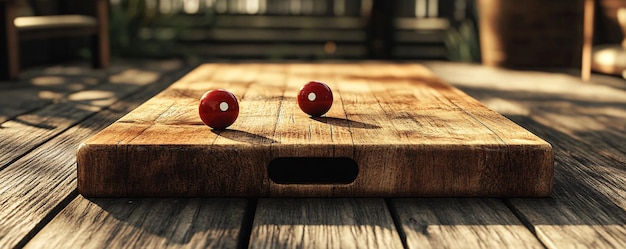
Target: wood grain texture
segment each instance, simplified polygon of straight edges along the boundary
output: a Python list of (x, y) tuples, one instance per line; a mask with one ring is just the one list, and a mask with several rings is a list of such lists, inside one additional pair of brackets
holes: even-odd
[(93, 199), (89, 200), (79, 196), (66, 207), (41, 231), (27, 244), (25, 248), (178, 248), (236, 248), (239, 243), (238, 239), (247, 201), (240, 199)]
[[(79, 192), (89, 196), (548, 196), (552, 188), (553, 166), (552, 148), (549, 144), (454, 88), (437, 79), (430, 71), (420, 65), (368, 63), (363, 65), (345, 64), (211, 64), (203, 65), (178, 82), (84, 144), (77, 153)], [(358, 165), (358, 175), (352, 183), (309, 184), (278, 184), (267, 178), (267, 167), (272, 159), (288, 157), (352, 158)], [(241, 114), (238, 122), (225, 131), (214, 131), (202, 125), (197, 114), (198, 99), (204, 92), (214, 88), (226, 88), (240, 95)], [(300, 86), (314, 78), (328, 82), (335, 91), (334, 107), (322, 118), (310, 118), (298, 109), (295, 98)]]
[[(92, 153), (104, 153), (103, 157), (91, 158), (89, 169), (79, 167), (78, 189), (85, 195), (94, 195), (104, 193), (110, 196), (196, 196), (205, 195), (222, 196), (263, 195), (267, 192), (267, 179), (265, 171), (256, 162), (269, 160), (269, 147), (273, 140), (271, 138), (276, 121), (265, 117), (276, 117), (280, 103), (274, 100), (280, 98), (285, 80), (281, 80), (271, 67), (263, 68), (258, 65), (252, 65), (240, 67), (225, 65), (207, 65), (195, 70), (200, 74), (190, 74), (166, 91), (137, 108), (148, 112), (133, 112), (119, 121), (120, 125), (103, 131), (83, 149)], [(230, 89), (240, 100), (241, 117), (229, 130), (215, 131), (205, 126), (198, 118), (197, 104), (202, 93), (215, 88)], [(258, 85), (249, 87), (251, 80), (255, 77), (255, 72), (264, 73), (257, 78)], [(116, 144), (116, 152), (110, 153), (110, 143)], [(249, 107), (263, 107), (264, 113)], [(78, 160), (87, 159), (79, 153)], [(162, 141), (170, 146), (158, 146)], [(96, 182), (107, 182), (107, 184), (93, 184)], [(246, 73), (242, 74), (242, 68)]]
[(402, 230), (406, 237), (407, 248), (544, 248), (541, 243), (514, 215), (500, 200), (494, 199), (438, 199), (426, 198), (424, 199), (392, 199), (392, 206), (398, 217)]
[[(82, 69), (74, 67), (64, 71), (58, 68), (49, 68), (50, 73), (58, 76), (44, 77), (38, 77), (32, 74), (28, 84), (45, 86), (33, 92), (26, 92), (23, 97), (0, 109), (2, 112), (1, 117), (6, 115), (7, 121), (2, 123), (2, 129), (0, 129), (0, 141), (6, 141), (3, 147), (4, 153), (0, 154), (0, 168), (62, 131), (111, 104), (132, 94), (143, 87), (158, 80), (161, 73), (165, 74), (173, 70), (164, 68), (158, 74), (152, 66), (146, 65), (138, 68), (114, 67), (106, 79), (102, 72), (82, 77), (71, 76)], [(15, 91), (8, 91), (0, 95), (8, 100), (17, 98), (11, 95)], [(101, 84), (107, 81), (113, 81), (108, 84)]]
[[(381, 199), (336, 198), (330, 199), (261, 199), (254, 218), (249, 211), (239, 231), (210, 227), (225, 220), (213, 214), (231, 214), (237, 218), (243, 204), (253, 208), (254, 201), (247, 203), (240, 199), (86, 199), (75, 192), (74, 151), (80, 141), (100, 130), (172, 82), (165, 79), (130, 92), (130, 96), (89, 115), (67, 129), (56, 130), (41, 143), (23, 145), (28, 149), (5, 152), (3, 146), (23, 142), (10, 136), (0, 142), (9, 162), (0, 169), (0, 248), (43, 247), (106, 247), (121, 246), (171, 247), (238, 246), (264, 247), (299, 244), (323, 247), (373, 247), (389, 238), (391, 246), (399, 247), (398, 236), (406, 248), (454, 245), (458, 247), (533, 247), (537, 239), (547, 248), (625, 248), (626, 204), (626, 143), (626, 85), (623, 79), (593, 74), (589, 83), (580, 82), (578, 70), (572, 74), (506, 70), (466, 64), (426, 62), (436, 74), (495, 111), (504, 114), (516, 123), (552, 144), (555, 152), (555, 188), (549, 198), (464, 199), (415, 199), (395, 198), (387, 201), (390, 211)], [(219, 77), (227, 81), (244, 78), (232, 88), (240, 99), (248, 97), (245, 117), (240, 117), (233, 128), (213, 138), (233, 146), (269, 146), (270, 150), (253, 154), (288, 153), (291, 145), (271, 150), (279, 141), (294, 141), (303, 135), (291, 134), (288, 120), (265, 121), (250, 107), (260, 105), (282, 116), (296, 118), (294, 122), (312, 127), (306, 137), (315, 136), (320, 139), (352, 139), (356, 129), (366, 138), (375, 136), (376, 122), (366, 115), (354, 115), (338, 119), (347, 113), (343, 109), (359, 110), (353, 93), (338, 90), (345, 75), (336, 80), (334, 71), (356, 71), (347, 82), (353, 84), (363, 74), (356, 65), (312, 69), (306, 65), (261, 64), (247, 68), (250, 74), (231, 74), (222, 69)], [(310, 78), (328, 81), (336, 92), (336, 101), (327, 118), (308, 123), (299, 116), (298, 109), (262, 99), (275, 92), (293, 93), (291, 78), (298, 81)], [(28, 87), (2, 88), (0, 102), (15, 98), (15, 112), (8, 119), (17, 120), (22, 112), (34, 113), (43, 106), (67, 101), (72, 92), (71, 85), (34, 84)], [(143, 71), (124, 68), (102, 83), (123, 85), (160, 70), (142, 67)], [(389, 89), (382, 91), (375, 82), (366, 84), (377, 102), (394, 92), (398, 98), (430, 99), (437, 93), (411, 95)], [(421, 70), (417, 66), (405, 65), (404, 69), (368, 70), (367, 75), (392, 74), (398, 80)], [(35, 97), (38, 89), (61, 94), (58, 99), (36, 103), (20, 112), (18, 107)], [(435, 120), (428, 117), (414, 120), (397, 118), (377, 127), (390, 126), (403, 131), (413, 122)], [(95, 87), (90, 82), (94, 76), (81, 71), (68, 82), (81, 82), (85, 88), (75, 89), (81, 93)], [(425, 125), (420, 130), (426, 134), (435, 134), (438, 129), (459, 132), (457, 127), (445, 124)], [(165, 111), (153, 115), (169, 122), (186, 114), (170, 107)], [(40, 72), (23, 72), (27, 76), (37, 74), (58, 76), (59, 71), (77, 72), (75, 68), (55, 68)], [(280, 194), (292, 191), (270, 181), (263, 174), (264, 187)], [(254, 83), (247, 80), (272, 72), (260, 89), (249, 91)], [(395, 106), (381, 101), (377, 111), (399, 112)], [(25, 140), (42, 134), (33, 132), (18, 138)], [(76, 105), (89, 103), (74, 97)], [(241, 155), (249, 161), (254, 154)], [(190, 213), (198, 214), (196, 224)], [(450, 100), (444, 107), (455, 107)], [(31, 122), (28, 126), (46, 123)], [(52, 108), (51, 116), (59, 113)], [(233, 207), (232, 212), (221, 207)], [(21, 128), (13, 127), (11, 131), (16, 132)], [(251, 92), (267, 90), (256, 95)], [(405, 84), (391, 81), (391, 85)]]
[[(144, 101), (160, 91), (179, 75), (173, 74), (140, 89), (136, 89), (131, 97), (123, 99), (117, 99), (115, 103), (87, 118), (80, 120), (80, 125), (71, 125), (77, 120), (65, 120), (69, 123), (60, 123), (60, 126), (65, 126), (67, 130), (56, 130), (46, 133), (49, 140), (41, 146), (30, 144), (28, 140), (38, 140), (37, 136), (45, 135), (37, 132), (32, 132), (21, 137), (17, 140), (7, 140), (17, 144), (23, 142), (27, 146), (31, 146), (29, 153), (22, 157), (16, 152), (10, 154), (16, 159), (0, 171), (0, 201), (0, 247), (14, 247), (21, 244), (29, 235), (38, 230), (37, 226), (45, 224), (58, 206), (63, 204), (64, 200), (75, 193), (76, 183), (75, 151), (80, 143), (133, 109)], [(51, 106), (45, 109), (57, 114), (68, 106), (69, 100), (64, 105), (56, 106)], [(17, 127), (8, 127), (0, 130), (5, 134), (10, 131), (19, 132)], [(121, 95), (128, 89), (122, 87), (118, 89)], [(27, 132), (31, 129), (24, 128)]]
[(4, 84), (0, 85), (0, 123), (14, 119), (22, 114), (34, 112), (46, 106), (56, 103), (68, 101), (68, 97), (75, 93), (96, 88), (97, 86), (107, 82), (107, 76), (115, 76), (119, 74), (123, 74), (123, 69), (118, 65), (106, 73), (99, 71), (88, 71), (85, 65), (62, 66), (53, 66), (45, 68), (32, 68), (22, 72), (23, 79), (13, 84)]
[(604, 156), (600, 150), (581, 141), (570, 137), (527, 119), (520, 119), (520, 123), (531, 129), (536, 131), (548, 140), (559, 141), (559, 144), (568, 144), (568, 146), (555, 145), (556, 153), (556, 165), (555, 188), (551, 200), (537, 200), (526, 198), (507, 200), (510, 204), (530, 226), (541, 240), (550, 248), (559, 248), (583, 246), (591, 248), (620, 248), (626, 245), (626, 188), (626, 169), (623, 162)]
[(560, 73), (526, 72), (486, 68), (467, 65), (428, 63), (436, 73), (493, 109), (505, 114), (524, 127), (553, 144), (555, 153), (555, 180), (554, 191), (550, 198), (521, 198), (507, 199), (506, 203), (548, 248), (623, 248), (626, 244), (626, 175), (624, 142), (626, 122), (626, 88), (622, 79), (593, 74), (589, 82), (581, 82), (576, 72), (570, 75)]
[[(273, 136), (276, 141), (271, 148), (271, 158), (290, 157), (353, 157), (354, 153), (352, 135), (349, 126), (349, 122), (345, 117), (341, 100), (341, 95), (338, 91), (333, 92), (334, 101), (333, 106), (324, 117), (313, 118), (299, 109), (296, 98), (301, 87), (308, 82), (314, 79), (327, 83), (331, 89), (336, 89), (337, 84), (330, 75), (326, 74), (323, 67), (316, 67), (310, 64), (297, 64), (288, 66), (287, 74), (289, 78), (283, 97), (278, 120)], [(354, 192), (354, 187), (346, 184), (277, 184), (270, 180), (270, 196), (320, 196), (349, 195)], [(301, 146), (306, 143), (306, 147)]]
[(403, 248), (400, 238), (395, 229), (391, 216), (383, 199), (369, 199), (309, 198), (305, 199), (295, 198), (274, 198), (270, 199), (259, 199), (250, 239), (250, 248)]

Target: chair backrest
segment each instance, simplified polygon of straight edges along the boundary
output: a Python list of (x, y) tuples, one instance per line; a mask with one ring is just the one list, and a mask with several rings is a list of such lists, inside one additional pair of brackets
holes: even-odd
[(623, 48), (626, 48), (626, 8), (619, 8), (617, 12), (617, 17), (618, 23), (621, 28), (623, 37), (624, 37), (621, 44)]
[(18, 2), (22, 2), (25, 8), (29, 8), (31, 15), (43, 16), (48, 15), (75, 14), (96, 15), (95, 0), (17, 0)]

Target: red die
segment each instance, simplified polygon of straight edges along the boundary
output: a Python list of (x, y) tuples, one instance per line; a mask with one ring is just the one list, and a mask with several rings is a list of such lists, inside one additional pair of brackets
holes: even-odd
[(317, 81), (310, 81), (301, 88), (299, 92), (297, 100), (299, 106), (302, 111), (314, 117), (318, 117), (324, 114), (332, 107), (333, 97), (331, 89), (324, 83)]
[(221, 89), (217, 89), (206, 92), (201, 98), (199, 108), (199, 114), (202, 122), (214, 129), (224, 129), (234, 123), (239, 113), (239, 107), (238, 102), (234, 94), (226, 90)]

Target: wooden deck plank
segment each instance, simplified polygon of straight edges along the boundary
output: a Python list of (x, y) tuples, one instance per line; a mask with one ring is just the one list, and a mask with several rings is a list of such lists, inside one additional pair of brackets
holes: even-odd
[(406, 237), (407, 248), (543, 248), (542, 244), (500, 200), (496, 199), (437, 199), (428, 198), (424, 199), (392, 199), (392, 207), (397, 215), (403, 232)]
[(26, 245), (25, 248), (201, 248), (234, 248), (238, 247), (242, 223), (246, 210), (247, 201), (243, 199), (129, 199), (122, 198), (108, 199), (88, 199), (78, 196)]
[(550, 198), (542, 199), (523, 198), (505, 200), (508, 204), (545, 245), (551, 248), (583, 247), (604, 248), (620, 248), (626, 245), (626, 169), (623, 164), (626, 153), (621, 149), (625, 138), (624, 129), (626, 122), (624, 111), (626, 107), (626, 82), (607, 83), (613, 79), (599, 81), (581, 82), (577, 77), (559, 73), (525, 72), (486, 68), (464, 65), (443, 65), (431, 64), (431, 68), (444, 78), (487, 105), (491, 108), (505, 114), (527, 129), (552, 143), (555, 153), (555, 182), (554, 191)]
[(94, 70), (88, 63), (75, 63), (64, 65), (57, 65), (27, 69), (22, 72), (22, 79), (18, 81), (0, 85), (0, 124), (26, 113), (32, 112), (54, 103), (65, 102), (71, 94), (88, 90), (97, 86), (113, 82), (117, 84), (125, 83), (132, 84), (143, 84), (140, 82), (152, 81), (155, 75), (153, 72), (166, 73), (181, 67), (181, 62), (177, 60), (167, 61), (145, 61), (141, 62), (131, 61), (118, 61), (113, 65), (105, 70)]
[[(160, 80), (143, 88), (127, 98), (121, 100), (108, 107), (104, 105), (98, 108), (107, 108), (81, 121), (80, 125), (60, 124), (70, 128), (59, 134), (50, 140), (38, 147), (31, 146), (29, 153), (13, 162), (0, 171), (0, 191), (2, 195), (0, 207), (0, 245), (12, 247), (24, 242), (32, 233), (37, 232), (38, 227), (48, 222), (49, 217), (63, 200), (75, 193), (76, 182), (75, 151), (79, 143), (116, 120), (136, 107), (143, 101), (157, 93), (170, 84), (173, 78), (180, 77), (185, 70), (181, 70), (178, 74), (167, 75)], [(41, 134), (35, 133), (28, 135), (33, 137)], [(121, 88), (122, 93), (128, 88)], [(5, 152), (10, 157), (11, 153)], [(10, 141), (17, 143), (22, 141)], [(59, 113), (58, 109), (55, 113)]]
[(250, 248), (403, 248), (400, 238), (394, 226), (392, 218), (383, 199), (375, 199), (309, 198), (305, 199), (299, 198), (287, 199), (283, 198), (259, 199), (254, 220), (250, 241)]
[(80, 74), (73, 74), (66, 72), (60, 72), (50, 73), (42, 72), (35, 74), (26, 70), (24, 79), (19, 81), (0, 85), (0, 124), (26, 113), (31, 112), (56, 102), (62, 101), (75, 92), (82, 91), (100, 84), (104, 83), (105, 79), (102, 73), (87, 72)]
[(626, 193), (626, 169), (623, 163), (602, 155), (599, 150), (567, 135), (527, 119), (520, 119), (522, 124), (548, 140), (555, 141), (556, 165), (556, 179), (554, 192), (551, 199), (509, 199), (509, 203), (522, 218), (549, 248), (558, 248), (581, 246), (600, 248), (618, 248), (626, 245)]
[(0, 131), (0, 141), (3, 141), (3, 147), (4, 153), (0, 154), (0, 169), (12, 161), (68, 128), (116, 101), (128, 96), (139, 89), (158, 80), (159, 73), (149, 70), (128, 68), (109, 77), (111, 84), (99, 84), (80, 91), (73, 92), (65, 97), (61, 97), (49, 105), (26, 114), (20, 115), (11, 120), (4, 122)]
[[(0, 172), (0, 178), (3, 182), (1, 191), (3, 196), (0, 214), (2, 220), (1, 233), (5, 235), (0, 238), (0, 244), (15, 245), (19, 242), (66, 197), (75, 190), (75, 151), (79, 143), (118, 118), (120, 113), (106, 111), (96, 117), (80, 123), (84, 126), (73, 127), (10, 165)], [(124, 111), (130, 111), (130, 107)]]

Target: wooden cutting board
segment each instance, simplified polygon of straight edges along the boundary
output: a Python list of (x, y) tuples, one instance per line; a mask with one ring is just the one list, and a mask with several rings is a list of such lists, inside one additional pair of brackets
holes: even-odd
[[(78, 189), (81, 194), (92, 197), (239, 196), (265, 197), (270, 196), (398, 197), (419, 196), (509, 196), (540, 197), (550, 195), (553, 183), (553, 153), (551, 145), (455, 88), (441, 81), (423, 66), (415, 64), (364, 63), (360, 64), (223, 64), (215, 63), (200, 66), (159, 94), (82, 144), (77, 153)], [(214, 88), (229, 89), (240, 101), (240, 114), (235, 123), (226, 130), (216, 131), (203, 124), (198, 115), (199, 100), (203, 93)], [(296, 96), (301, 86), (313, 79), (327, 83), (333, 91), (334, 101), (330, 111), (322, 118), (311, 118), (298, 108)]]

